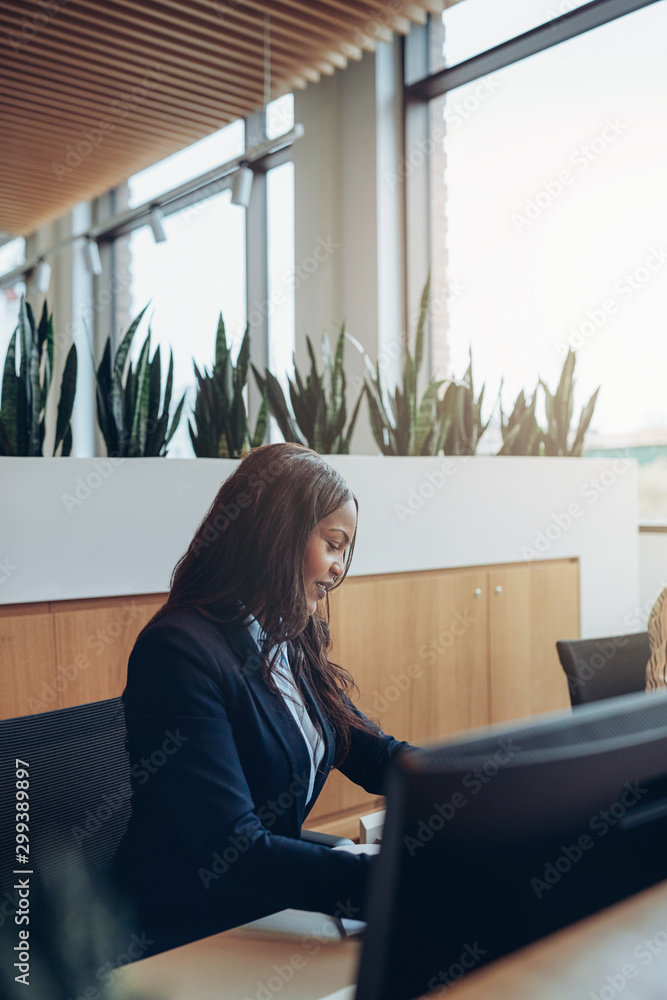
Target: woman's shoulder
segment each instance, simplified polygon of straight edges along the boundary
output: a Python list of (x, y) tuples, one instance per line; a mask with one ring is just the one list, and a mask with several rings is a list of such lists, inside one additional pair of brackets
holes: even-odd
[(164, 605), (154, 617), (145, 626), (140, 635), (150, 634), (157, 635), (175, 633), (184, 631), (194, 634), (212, 634), (219, 626), (217, 622), (194, 607), (184, 607)]
[(161, 673), (191, 673), (193, 669), (218, 677), (235, 675), (238, 659), (229, 639), (230, 628), (210, 618), (193, 608), (167, 608), (156, 618), (151, 620), (138, 635), (130, 657), (129, 673), (140, 669), (142, 673), (157, 667)]

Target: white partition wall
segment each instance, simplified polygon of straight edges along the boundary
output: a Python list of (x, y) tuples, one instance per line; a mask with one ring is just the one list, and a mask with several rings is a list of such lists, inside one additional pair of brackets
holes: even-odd
[[(582, 636), (594, 636), (640, 630), (646, 623), (640, 617), (636, 465), (628, 460), (497, 458), (393, 458), (366, 456), (331, 456), (326, 459), (345, 476), (360, 503), (358, 534), (351, 576), (573, 557), (580, 559)], [(171, 572), (220, 485), (237, 464), (228, 460), (100, 459), (15, 459), (0, 461), (0, 604), (162, 592), (167, 591)]]

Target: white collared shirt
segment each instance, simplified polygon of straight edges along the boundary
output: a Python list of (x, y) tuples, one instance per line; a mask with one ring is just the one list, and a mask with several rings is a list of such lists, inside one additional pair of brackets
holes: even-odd
[[(297, 688), (290, 668), (285, 642), (281, 646), (281, 658), (276, 665), (274, 676), (277, 685), (303, 736), (310, 757), (310, 777), (306, 800), (306, 805), (312, 797), (317, 769), (324, 755), (323, 741), (309, 716), (300, 693)], [(249, 616), (244, 623), (261, 653), (264, 634), (259, 623), (253, 616)], [(269, 655), (273, 653), (273, 646)]]

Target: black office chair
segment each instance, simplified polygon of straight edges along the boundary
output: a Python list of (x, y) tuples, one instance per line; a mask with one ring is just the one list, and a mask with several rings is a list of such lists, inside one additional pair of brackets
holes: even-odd
[(559, 658), (568, 680), (571, 703), (574, 706), (645, 690), (645, 673), (650, 654), (650, 645), (647, 631), (614, 637), (557, 642), (556, 646)]
[(76, 852), (82, 860), (88, 875), (94, 878), (108, 866), (126, 827), (130, 812), (129, 783), (129, 763), (125, 747), (125, 728), (123, 707), (120, 697), (104, 701), (0, 721), (0, 739), (3, 749), (0, 762), (0, 880), (5, 879), (18, 866), (12, 859), (16, 853), (15, 838), (16, 769), (19, 761), (28, 764), (30, 826), (29, 831), (30, 861), (37, 878), (41, 867), (57, 865), (56, 854)]
[[(61, 852), (69, 856), (76, 850), (89, 878), (98, 879), (111, 863), (130, 816), (130, 766), (125, 744), (125, 725), (122, 699), (118, 698), (0, 721), (0, 892), (13, 884), (16, 850), (16, 761), (29, 764), (29, 859), (36, 874), (43, 865), (58, 866)], [(304, 830), (302, 838), (331, 847), (353, 842), (345, 838)]]

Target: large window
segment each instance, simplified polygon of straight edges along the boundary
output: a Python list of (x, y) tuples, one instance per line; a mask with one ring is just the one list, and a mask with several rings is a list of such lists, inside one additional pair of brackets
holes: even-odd
[[(664, 58), (664, 38), (667, 31), (667, 2), (658, 2), (449, 92), (442, 102), (434, 148), (443, 158), (444, 172), (433, 172), (432, 206), (444, 205), (444, 216), (435, 220), (442, 234), (441, 252), (449, 282), (444, 352), (451, 375), (462, 375), (471, 346), (477, 386), (486, 383), (487, 416), (495, 399), (492, 426), (478, 450), (494, 453), (499, 445), (497, 396), (503, 379), (503, 406), (509, 410), (520, 389), (531, 395), (540, 377), (554, 389), (569, 345), (577, 351), (575, 413), (599, 385), (601, 389), (588, 442), (588, 454), (624, 453), (640, 459), (640, 514), (643, 519), (667, 519), (667, 395), (664, 390), (667, 354), (664, 316), (667, 312), (667, 203), (664, 196), (664, 164), (667, 151), (667, 64)], [(483, 0), (467, 0), (445, 14), (445, 29), (455, 14), (458, 55), (477, 52), (480, 20), (469, 17)]]
[[(294, 344), (294, 310), (293, 291), (294, 227), (293, 164), (288, 161), (267, 170), (265, 183), (261, 171), (255, 178), (258, 211), (266, 213), (264, 231), (268, 232), (268, 243), (251, 251), (247, 239), (255, 239), (263, 227), (255, 224), (248, 230), (246, 208), (232, 204), (230, 189), (213, 191), (208, 197), (172, 214), (166, 214), (163, 221), (165, 240), (157, 243), (150, 228), (145, 225), (115, 240), (116, 296), (115, 332), (118, 337), (137, 313), (148, 303), (153, 347), (160, 343), (164, 377), (171, 348), (174, 354), (174, 402), (187, 391), (186, 405), (179, 429), (168, 450), (171, 457), (193, 456), (187, 424), (195, 394), (194, 360), (200, 370), (212, 366), (218, 317), (222, 312), (234, 360), (249, 321), (253, 338), (267, 328), (269, 365), (278, 373), (290, 366)], [(232, 159), (243, 157), (246, 150), (246, 132), (243, 121), (237, 121), (211, 136), (130, 178), (125, 188), (116, 191), (116, 211), (160, 200), (161, 196)], [(267, 139), (276, 139), (293, 127), (293, 98), (288, 95), (267, 106), (264, 130)], [(251, 287), (267, 289), (248, 303), (246, 265), (248, 257), (260, 276)], [(148, 327), (145, 320), (131, 352), (135, 360)]]
[(585, 4), (588, 0), (512, 0), (505, 0), (501, 3), (496, 0), (464, 0), (442, 13), (445, 32), (445, 42), (443, 52), (444, 62), (448, 67), (457, 64)]
[[(150, 319), (152, 351), (160, 344), (163, 372), (165, 378), (170, 348), (174, 356), (174, 403), (187, 390), (186, 409), (188, 413), (194, 400), (194, 383), (193, 358), (200, 371), (213, 362), (218, 315), (222, 312), (233, 353), (239, 348), (245, 327), (245, 246), (244, 209), (230, 204), (230, 191), (226, 191), (164, 220), (166, 241), (156, 244), (150, 229), (144, 227), (135, 231), (129, 238), (129, 260), (131, 283), (130, 314), (134, 316), (147, 305)], [(168, 449), (171, 457), (186, 457), (192, 454), (186, 415)], [(145, 321), (133, 347), (133, 357), (137, 356), (148, 326)]]
[[(25, 281), (18, 281), (11, 286), (0, 290), (0, 358), (4, 359), (9, 342), (18, 321), (18, 314), (21, 295), (25, 295), (26, 291)], [(18, 267), (25, 262), (25, 241), (22, 237), (12, 240), (0, 247), (0, 274), (5, 274)]]

